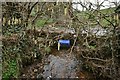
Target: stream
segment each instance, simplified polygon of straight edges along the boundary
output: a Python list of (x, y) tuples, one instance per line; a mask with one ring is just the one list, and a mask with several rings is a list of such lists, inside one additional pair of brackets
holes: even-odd
[(83, 73), (82, 72), (80, 68), (80, 64), (81, 64), (79, 60), (77, 60), (75, 53), (73, 54), (72, 52), (70, 55), (69, 51), (65, 50), (61, 50), (59, 51), (55, 50), (54, 50), (52, 55), (51, 53), (48, 57), (47, 56), (45, 60), (46, 60), (44, 64), (45, 64), (43, 68), (43, 70), (44, 70), (42, 74), (43, 78), (50, 80), (48, 79), (53, 78), (68, 78), (72, 79), (70, 78), (74, 79), (72, 78), (76, 79), (78, 78), (79, 79), (85, 79), (85, 74)]
[[(57, 49), (53, 48), (51, 52), (52, 53), (48, 55), (43, 58), (42, 63), (38, 61), (38, 63), (31, 65), (33, 66), (28, 67), (24, 73), (23, 71), (22, 77), (31, 77), (31, 75), (34, 79), (35, 77), (40, 78), (44, 78), (46, 80), (57, 78), (61, 78), (76, 79), (84, 80), (92, 78), (92, 80), (94, 80), (93, 77), (95, 77), (91, 74), (82, 70), (82, 61), (80, 61), (80, 59), (77, 53), (76, 52), (68, 53), (71, 52), (65, 49), (62, 49), (58, 51)], [(106, 34), (106, 30), (103, 30), (99, 29), (102, 31), (100, 31), (95, 28), (92, 32), (94, 33), (92, 34), (97, 33), (96, 35), (98, 36), (102, 36)], [(82, 33), (87, 33), (83, 31)]]
[[(46, 62), (43, 68), (44, 69), (43, 76), (45, 78), (85, 78), (85, 75), (87, 75), (82, 73), (82, 69), (80, 69), (80, 65), (82, 65), (82, 62), (78, 61), (81, 59), (77, 59), (76, 56), (77, 56), (74, 52), (70, 54), (67, 50), (61, 50), (59, 51), (54, 49), (52, 52), (52, 54), (50, 54), (46, 59), (45, 58)], [(95, 32), (98, 37), (98, 35), (101, 36), (105, 35), (106, 31), (106, 30), (99, 28), (101, 29), (97, 28), (93, 28), (91, 32), (93, 32), (93, 35)]]

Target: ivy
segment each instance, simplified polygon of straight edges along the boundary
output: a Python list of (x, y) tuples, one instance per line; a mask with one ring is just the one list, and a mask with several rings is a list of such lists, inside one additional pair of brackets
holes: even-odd
[(9, 80), (10, 76), (11, 77), (17, 78), (18, 74), (17, 66), (18, 68), (16, 60), (12, 60), (8, 62), (8, 67), (6, 71), (4, 72), (3, 73), (3, 80)]

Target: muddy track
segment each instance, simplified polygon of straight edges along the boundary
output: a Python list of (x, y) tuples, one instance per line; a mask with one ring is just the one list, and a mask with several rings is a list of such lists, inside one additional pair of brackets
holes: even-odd
[(49, 55), (42, 61), (42, 63), (39, 62), (39, 61), (26, 68), (23, 74), (22, 73), (22, 77), (27, 78), (25, 77), (38, 78), (42, 78), (46, 79), (51, 78), (75, 78), (84, 79), (89, 75), (84, 74), (80, 68), (80, 63), (77, 59), (75, 55), (76, 54), (71, 53), (73, 54), (69, 54), (69, 51), (65, 50), (63, 50), (57, 51), (55, 48), (52, 52), (54, 53)]

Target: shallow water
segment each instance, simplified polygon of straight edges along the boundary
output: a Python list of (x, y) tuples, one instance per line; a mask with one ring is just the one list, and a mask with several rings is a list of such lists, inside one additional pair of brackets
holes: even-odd
[(67, 53), (63, 51), (57, 51), (58, 55), (52, 55), (54, 54), (49, 55), (46, 59), (47, 59), (47, 63), (45, 64), (43, 70), (44, 68), (43, 77), (46, 78), (50, 77), (53, 78), (77, 78), (78, 76), (77, 77), (77, 73), (79, 70), (78, 63), (79, 63), (75, 56), (75, 55)]

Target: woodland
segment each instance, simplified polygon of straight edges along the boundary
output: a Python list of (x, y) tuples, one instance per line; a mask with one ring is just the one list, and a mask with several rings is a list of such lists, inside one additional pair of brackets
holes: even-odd
[[(2, 2), (2, 30), (0, 30), (2, 33), (2, 37), (0, 37), (0, 41), (2, 42), (2, 61), (0, 65), (2, 68), (2, 80), (19, 80), (26, 79), (30, 80), (30, 79), (34, 80), (38, 79), (39, 80), (47, 80), (59, 78), (67, 79), (90, 80), (120, 80), (120, 3), (113, 1), (114, 7), (109, 6), (109, 8), (101, 9), (101, 8), (106, 0), (103, 0), (103, 2), (98, 2), (94, 4), (90, 2), (82, 3), (84, 2)], [(70, 42), (69, 48), (61, 45), (60, 50), (58, 50), (58, 40), (69, 40)], [(77, 4), (81, 5), (82, 10), (72, 7)]]

